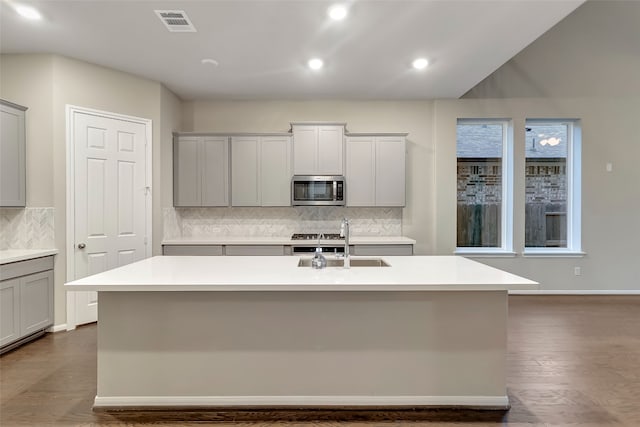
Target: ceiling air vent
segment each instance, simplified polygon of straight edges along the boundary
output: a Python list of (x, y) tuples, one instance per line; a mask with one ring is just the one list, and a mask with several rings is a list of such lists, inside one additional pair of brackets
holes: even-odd
[(155, 10), (155, 12), (170, 32), (196, 32), (196, 30), (192, 23), (184, 11), (178, 10)]

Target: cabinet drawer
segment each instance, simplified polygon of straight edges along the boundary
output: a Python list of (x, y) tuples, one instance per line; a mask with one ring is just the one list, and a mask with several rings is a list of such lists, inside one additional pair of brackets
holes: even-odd
[(223, 245), (167, 245), (163, 247), (163, 255), (170, 256), (219, 256), (223, 255)]
[(226, 255), (231, 256), (280, 256), (284, 255), (284, 246), (280, 245), (227, 245), (226, 248)]
[(44, 257), (0, 265), (0, 280), (5, 280), (26, 275), (48, 270), (52, 270), (54, 266), (53, 255)]
[(409, 256), (413, 255), (413, 245), (405, 244), (399, 245), (355, 245), (353, 251), (353, 255), (364, 256)]

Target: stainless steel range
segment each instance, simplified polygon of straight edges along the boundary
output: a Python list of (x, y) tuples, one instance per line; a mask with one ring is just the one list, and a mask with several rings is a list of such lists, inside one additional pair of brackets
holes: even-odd
[(339, 233), (294, 233), (291, 238), (293, 240), (317, 240), (321, 236), (321, 240), (338, 240), (342, 239)]
[[(292, 240), (300, 241), (300, 244), (291, 246), (293, 254), (310, 254), (314, 252), (317, 246), (321, 247), (323, 253), (329, 253), (340, 254), (344, 253), (344, 244), (335, 244), (331, 242), (327, 242), (327, 240), (334, 241), (343, 240), (339, 233), (296, 233), (291, 236)], [(320, 236), (320, 242), (318, 240)]]

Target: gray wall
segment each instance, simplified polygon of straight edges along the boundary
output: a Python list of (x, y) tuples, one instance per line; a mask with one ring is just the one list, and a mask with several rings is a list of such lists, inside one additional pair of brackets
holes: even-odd
[(640, 17), (640, 1), (589, 0), (465, 94), (463, 98), (506, 98), (529, 97), (557, 98), (568, 97), (624, 97), (640, 95)]
[[(455, 250), (456, 168), (456, 119), (467, 117), (505, 117), (513, 119), (515, 152), (514, 179), (514, 246), (519, 255), (515, 258), (479, 258), (478, 260), (540, 282), (545, 290), (640, 289), (640, 277), (634, 264), (638, 260), (634, 248), (640, 238), (640, 224), (637, 219), (640, 207), (640, 168), (636, 165), (640, 155), (636, 126), (640, 109), (640, 98), (618, 99), (611, 98), (539, 99), (514, 99), (464, 100), (440, 100), (435, 103), (436, 179), (436, 253), (449, 254)], [(582, 123), (582, 238), (583, 250), (588, 254), (583, 258), (523, 258), (521, 254), (524, 246), (524, 204), (525, 200), (524, 177), (524, 119), (543, 117), (580, 118)], [(574, 276), (575, 266), (581, 267), (582, 276)], [(606, 172), (607, 162), (613, 163), (613, 172)]]
[[(66, 323), (66, 298), (63, 286), (68, 277), (66, 267), (66, 125), (65, 108), (67, 104), (151, 119), (153, 123), (153, 208), (154, 212), (153, 231), (154, 253), (159, 254), (162, 237), (161, 206), (163, 202), (172, 203), (166, 194), (172, 188), (164, 189), (162, 140), (165, 145), (170, 144), (172, 131), (180, 128), (180, 100), (159, 83), (119, 71), (55, 55), (2, 55), (0, 62), (0, 96), (30, 108), (27, 123), (27, 207), (45, 206), (55, 208), (55, 244), (60, 253), (56, 256), (55, 271), (55, 324), (60, 325)], [(170, 155), (167, 160), (165, 153), (164, 163), (172, 161)]]
[[(438, 230), (437, 248), (439, 252), (448, 252), (453, 247), (448, 235), (454, 225), (446, 219), (452, 202), (447, 188), (451, 188), (450, 178), (452, 129), (451, 121), (459, 117), (477, 117), (490, 116), (514, 118), (517, 163), (515, 171), (516, 177), (515, 211), (516, 249), (521, 249), (524, 219), (522, 208), (522, 182), (524, 174), (522, 158), (523, 133), (522, 129), (524, 118), (581, 118), (583, 128), (583, 156), (582, 229), (584, 258), (530, 259), (519, 257), (515, 259), (482, 259), (482, 261), (541, 282), (544, 289), (565, 289), (640, 290), (640, 274), (635, 266), (638, 258), (634, 248), (640, 240), (640, 167), (640, 139), (637, 124), (640, 112), (640, 1), (596, 1), (590, 0), (468, 92), (462, 100), (437, 102), (437, 180), (439, 207), (437, 216)], [(573, 266), (582, 267), (582, 276), (573, 275)], [(605, 172), (607, 162), (613, 163), (613, 172)]]

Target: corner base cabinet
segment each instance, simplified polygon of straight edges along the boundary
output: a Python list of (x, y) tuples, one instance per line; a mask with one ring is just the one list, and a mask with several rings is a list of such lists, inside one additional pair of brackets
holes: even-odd
[(53, 255), (29, 260), (0, 265), (0, 354), (8, 351), (43, 334), (48, 327), (52, 326), (54, 322), (53, 305), (54, 280), (53, 271)]

